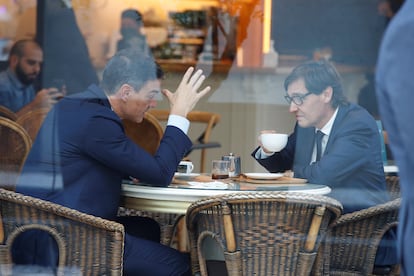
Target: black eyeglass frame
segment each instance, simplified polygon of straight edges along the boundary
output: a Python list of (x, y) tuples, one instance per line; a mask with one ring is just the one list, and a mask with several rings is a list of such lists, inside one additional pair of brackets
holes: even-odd
[(289, 95), (285, 95), (284, 97), (288, 104), (291, 104), (292, 100), (294, 104), (298, 106), (302, 105), (305, 99), (308, 95), (313, 94), (312, 92), (308, 92), (308, 93), (302, 95), (298, 94), (296, 94), (291, 97)]

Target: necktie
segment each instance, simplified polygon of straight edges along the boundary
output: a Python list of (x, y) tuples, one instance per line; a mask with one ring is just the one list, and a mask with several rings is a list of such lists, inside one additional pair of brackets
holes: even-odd
[(316, 145), (316, 150), (317, 148), (316, 157), (316, 161), (319, 161), (322, 155), (322, 139), (324, 135), (324, 133), (319, 130), (316, 133), (316, 139), (315, 137)]

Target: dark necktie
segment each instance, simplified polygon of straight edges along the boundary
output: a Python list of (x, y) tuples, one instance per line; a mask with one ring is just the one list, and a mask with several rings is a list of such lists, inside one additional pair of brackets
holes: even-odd
[(319, 130), (316, 133), (316, 139), (315, 137), (316, 145), (316, 150), (317, 148), (316, 157), (316, 161), (319, 161), (322, 155), (322, 139), (324, 135), (324, 133)]

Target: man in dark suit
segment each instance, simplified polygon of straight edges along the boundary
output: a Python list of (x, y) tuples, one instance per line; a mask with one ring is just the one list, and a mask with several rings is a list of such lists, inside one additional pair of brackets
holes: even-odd
[[(343, 92), (340, 77), (335, 68), (329, 63), (325, 61), (311, 61), (297, 66), (286, 79), (284, 85), (287, 92), (285, 97), (290, 105), (289, 111), (296, 116), (297, 123), (293, 132), (289, 137), (286, 147), (277, 153), (270, 152), (262, 146), (256, 149), (252, 154), (261, 165), (271, 172), (283, 172), (287, 170), (292, 170), (295, 177), (307, 179), (311, 183), (325, 184), (332, 189), (330, 196), (340, 201), (343, 205), (345, 214), (351, 212), (386, 202), (389, 198), (386, 190), (379, 132), (374, 118), (364, 109), (357, 105), (347, 102)], [(322, 132), (321, 149), (321, 158), (317, 160), (317, 147), (315, 141), (318, 131)], [(386, 260), (378, 260), (377, 264), (395, 264), (394, 259), (386, 256)], [(392, 263), (387, 263), (389, 259)]]
[(413, 117), (414, 87), (413, 69), (414, 63), (414, 0), (407, 0), (392, 20), (385, 34), (381, 45), (376, 75), (376, 86), (381, 118), (387, 130), (389, 141), (394, 158), (399, 170), (402, 200), (399, 216), (398, 239), (398, 253), (401, 260), (402, 275), (414, 275), (414, 263), (410, 261), (414, 253), (414, 241), (412, 237), (414, 230), (414, 192), (413, 188), (414, 174), (414, 128), (411, 121)]
[[(160, 92), (159, 68), (152, 58), (135, 49), (127, 49), (117, 53), (108, 63), (105, 68), (100, 86), (92, 85), (83, 93), (75, 94), (63, 99), (50, 111), (41, 128), (26, 161), (16, 191), (54, 202), (90, 214), (112, 220), (116, 220), (121, 194), (121, 182), (124, 176), (128, 175), (145, 182), (160, 186), (168, 186), (180, 161), (191, 146), (191, 142), (187, 135), (189, 123), (186, 117), (200, 99), (209, 91), (210, 87), (200, 88), (205, 78), (201, 70), (194, 72), (194, 67), (188, 69), (175, 93), (166, 90), (162, 91), (171, 104), (170, 117), (157, 153), (153, 157), (126, 136), (122, 123), (122, 118), (141, 123), (147, 110), (156, 106), (155, 96)], [(130, 235), (126, 225), (126, 233), (124, 259), (124, 274), (129, 275), (182, 275), (189, 271), (188, 260), (173, 249), (160, 244)]]

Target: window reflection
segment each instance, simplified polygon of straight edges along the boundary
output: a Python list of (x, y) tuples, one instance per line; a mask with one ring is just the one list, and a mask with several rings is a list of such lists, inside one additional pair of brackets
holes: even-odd
[[(373, 71), (378, 45), (388, 19), (378, 12), (377, 1), (336, 1), (318, 0), (317, 4), (302, 0), (245, 0), (241, 1), (207, 0), (146, 1), (138, 3), (134, 1), (82, 0), (56, 1), (60, 8), (73, 8), (74, 16), (88, 54), (88, 62), (96, 75), (96, 80), (89, 78), (80, 85), (85, 86), (87, 82), (98, 81), (108, 59), (113, 53), (113, 47), (120, 29), (122, 11), (128, 8), (137, 8), (142, 15), (143, 21), (142, 32), (145, 36), (152, 53), (168, 74), (163, 86), (172, 89), (176, 87), (179, 75), (190, 65), (202, 68), (209, 77), (213, 90), (207, 98), (198, 105), (199, 109), (216, 111), (226, 119), (216, 130), (214, 140), (221, 140), (225, 152), (233, 151), (241, 155), (248, 170), (256, 170), (254, 163), (249, 157), (250, 149), (256, 145), (256, 134), (259, 129), (278, 129), (282, 132), (290, 132), (294, 119), (289, 116), (284, 98), (283, 80), (293, 67), (308, 59), (328, 58), (334, 61), (343, 77), (345, 90), (349, 99), (356, 103), (358, 91), (367, 83), (366, 74)], [(45, 15), (36, 8), (49, 1), (16, 1), (0, 0), (0, 59), (5, 63), (9, 46), (17, 39), (25, 36), (34, 37), (42, 34), (47, 38), (50, 26), (37, 26), (37, 14)], [(55, 46), (43, 45), (46, 54), (53, 51), (60, 56), (65, 56), (67, 52), (58, 53)], [(271, 47), (277, 52), (277, 62), (269, 62)], [(223, 154), (218, 150), (211, 150), (207, 158), (212, 159)], [(47, 84), (45, 77), (49, 72), (45, 63), (42, 82)], [(244, 140), (234, 144), (232, 137), (236, 135)], [(167, 101), (160, 101), (158, 108), (167, 108)], [(63, 43), (72, 46), (76, 44), (73, 38)], [(65, 81), (69, 87), (74, 81)]]

